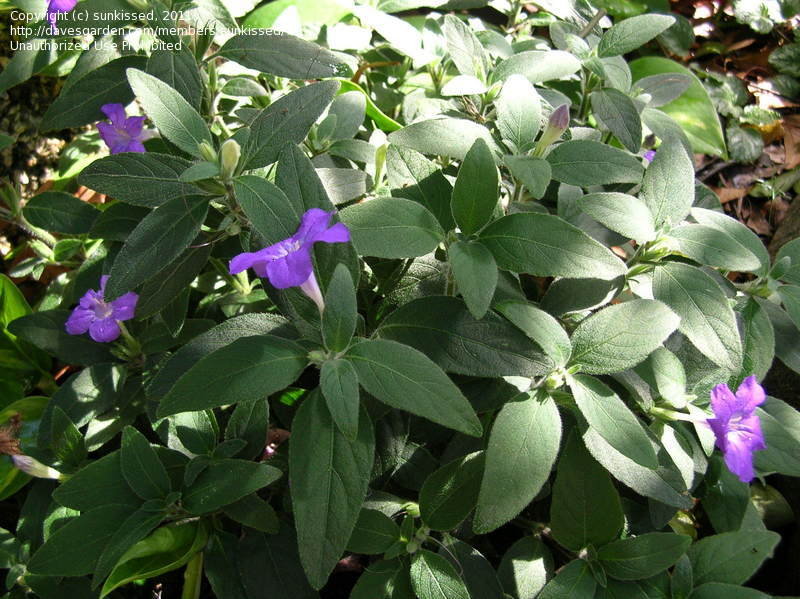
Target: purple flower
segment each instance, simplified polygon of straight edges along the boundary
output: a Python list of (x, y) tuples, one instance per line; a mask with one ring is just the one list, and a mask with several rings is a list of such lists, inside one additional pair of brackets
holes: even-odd
[(126, 117), (125, 107), (121, 104), (107, 104), (100, 107), (104, 114), (108, 117), (110, 122), (98, 122), (97, 127), (102, 138), (110, 149), (111, 154), (126, 152), (145, 153), (143, 142), (153, 136), (153, 131), (142, 129), (146, 116), (136, 116)]
[(302, 216), (301, 223), (296, 233), (290, 237), (256, 252), (239, 254), (230, 261), (229, 270), (230, 274), (237, 274), (251, 267), (259, 277), (266, 277), (275, 288), (282, 289), (298, 286), (317, 304), (322, 312), (324, 306), (322, 295), (313, 272), (312, 254), (313, 244), (317, 242), (334, 243), (348, 242), (351, 237), (346, 226), (340, 222), (329, 227), (333, 212), (329, 213), (319, 208), (311, 208)]
[(716, 443), (723, 453), (727, 467), (744, 482), (749, 482), (754, 478), (753, 461), (753, 452), (766, 448), (758, 416), (754, 410), (765, 401), (765, 392), (752, 374), (742, 382), (734, 395), (726, 384), (719, 384), (711, 391), (711, 406), (715, 416), (707, 421), (716, 436)]
[(67, 13), (73, 10), (77, 3), (77, 0), (49, 0), (46, 11), (46, 18), (50, 24), (53, 30), (57, 33), (58, 31), (57, 25), (58, 13)]
[(656, 154), (656, 150), (648, 150), (644, 152), (643, 157), (648, 163), (652, 162)]
[(104, 300), (105, 286), (109, 275), (103, 275), (100, 280), (100, 291), (88, 290), (80, 300), (78, 305), (72, 312), (65, 324), (66, 331), (72, 335), (79, 335), (88, 332), (93, 341), (102, 342), (110, 342), (116, 340), (121, 334), (119, 322), (132, 319), (139, 296), (135, 292), (130, 292), (110, 302)]

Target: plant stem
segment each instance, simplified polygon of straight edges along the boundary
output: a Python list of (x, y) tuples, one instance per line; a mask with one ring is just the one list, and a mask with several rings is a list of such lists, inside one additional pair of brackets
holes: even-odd
[(201, 551), (194, 555), (188, 563), (185, 570), (184, 577), (184, 582), (181, 599), (199, 599), (202, 581), (203, 563), (203, 559), (204, 553)]
[(588, 36), (603, 17), (608, 13), (603, 9), (597, 10), (597, 12), (582, 30), (579, 34), (579, 37), (584, 38)]

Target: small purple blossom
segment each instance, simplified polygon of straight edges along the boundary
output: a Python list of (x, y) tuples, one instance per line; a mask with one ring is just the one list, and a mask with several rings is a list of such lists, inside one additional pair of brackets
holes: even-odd
[(723, 453), (725, 462), (729, 470), (738, 476), (742, 482), (749, 482), (754, 478), (753, 453), (758, 450), (766, 449), (759, 418), (754, 409), (765, 401), (766, 396), (764, 390), (757, 381), (755, 376), (751, 375), (742, 382), (734, 395), (726, 384), (718, 384), (711, 392), (711, 406), (715, 417), (707, 420), (716, 437), (716, 443)]
[(46, 19), (50, 24), (53, 31), (57, 33), (58, 32), (57, 23), (59, 13), (67, 13), (73, 10), (77, 3), (77, 0), (49, 0), (46, 11)]
[(653, 150), (648, 150), (644, 152), (643, 157), (648, 163), (652, 162), (655, 157), (657, 151)]
[(139, 296), (133, 292), (129, 292), (110, 302), (104, 300), (105, 287), (109, 275), (103, 275), (100, 280), (100, 287), (98, 291), (88, 290), (79, 301), (79, 305), (74, 309), (65, 324), (66, 331), (72, 335), (81, 335), (88, 331), (91, 338), (98, 342), (110, 342), (115, 340), (122, 334), (119, 322), (132, 319)]
[(301, 219), (301, 223), (296, 233), (290, 237), (256, 252), (239, 254), (230, 261), (229, 270), (230, 274), (237, 274), (251, 267), (259, 277), (266, 277), (275, 288), (282, 289), (298, 286), (323, 310), (324, 306), (322, 295), (314, 275), (312, 257), (313, 244), (317, 242), (334, 243), (346, 242), (350, 240), (350, 234), (345, 224), (339, 223), (329, 226), (333, 214), (318, 208), (312, 208), (305, 212)]
[(112, 154), (127, 152), (145, 153), (143, 142), (152, 137), (154, 132), (150, 130), (144, 130), (143, 126), (146, 116), (133, 116), (127, 117), (123, 104), (106, 104), (100, 108), (108, 118), (110, 122), (98, 122), (97, 127), (102, 138), (109, 148)]

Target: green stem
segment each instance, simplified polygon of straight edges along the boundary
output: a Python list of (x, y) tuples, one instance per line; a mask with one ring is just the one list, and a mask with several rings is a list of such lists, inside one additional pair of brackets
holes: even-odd
[(184, 582), (181, 599), (199, 599), (202, 581), (203, 565), (203, 553), (202, 551), (195, 554), (187, 564), (184, 575)]
[(580, 37), (583, 38), (587, 37), (597, 25), (602, 18), (608, 13), (603, 9), (599, 9), (579, 34)]

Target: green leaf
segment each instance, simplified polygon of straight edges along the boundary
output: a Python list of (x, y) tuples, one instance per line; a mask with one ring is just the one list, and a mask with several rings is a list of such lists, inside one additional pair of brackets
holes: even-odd
[(504, 594), (496, 573), (490, 562), (474, 547), (447, 534), (443, 540), (443, 544), (438, 553), (447, 559), (460, 573), (471, 597), (485, 599), (504, 599)]
[(691, 537), (670, 533), (662, 533), (654, 532), (615, 541), (599, 548), (597, 555), (600, 563), (608, 575), (619, 580), (638, 580), (654, 576), (670, 567), (684, 554), (691, 544)]
[(481, 242), (469, 241), (458, 241), (448, 247), (448, 257), (458, 289), (462, 296), (471, 314), (478, 320), (482, 318), (489, 309), (497, 285), (498, 275), (497, 265), (491, 253)]
[(494, 154), (497, 149), (490, 132), (487, 128), (470, 120), (447, 117), (438, 117), (433, 119), (415, 122), (399, 130), (389, 134), (388, 139), (390, 143), (399, 146), (413, 149), (421, 153), (447, 156), (461, 160), (465, 157), (477, 139), (483, 139)]
[(409, 577), (408, 568), (397, 559), (383, 560), (370, 564), (359, 577), (350, 595), (350, 599), (413, 599), (414, 595), (411, 586), (411, 582)]
[(589, 599), (595, 597), (596, 582), (586, 561), (579, 559), (575, 559), (559, 570), (558, 574), (543, 588), (538, 599), (561, 599), (567, 597), (573, 597), (577, 599)]
[(355, 527), (346, 547), (348, 551), (364, 554), (382, 554), (400, 539), (401, 535), (400, 527), (390, 518), (381, 512), (370, 509), (361, 509)]
[(350, 440), (355, 440), (358, 432), (359, 406), (359, 383), (357, 374), (352, 364), (345, 359), (335, 359), (325, 361), (322, 366), (320, 376), (320, 387), (331, 415), (338, 429)]
[(67, 363), (85, 365), (113, 361), (108, 345), (96, 343), (87, 336), (77, 336), (67, 334), (64, 327), (70, 312), (66, 310), (45, 310), (17, 318), (8, 325), (8, 331), (12, 334)]
[(123, 431), (120, 455), (121, 465), (123, 474), (129, 486), (144, 500), (164, 498), (171, 490), (170, 480), (164, 467), (148, 441), (141, 433), (131, 426), (126, 426)]
[(366, 494), (374, 457), (374, 436), (372, 424), (365, 410), (361, 408), (357, 439), (350, 441), (338, 431), (319, 394), (313, 393), (305, 400), (294, 417), (289, 449), (289, 466), (292, 502), (297, 531), (301, 563), (312, 586), (318, 589), (323, 586), (349, 541), (359, 515), (362, 502)]
[(541, 199), (545, 194), (552, 177), (551, 167), (549, 162), (545, 159), (528, 156), (517, 156), (505, 155), (503, 160), (513, 177), (519, 180), (527, 189), (532, 196), (536, 199)]
[(800, 413), (790, 405), (776, 398), (768, 397), (766, 403), (759, 407), (757, 412), (759, 416), (767, 448), (754, 454), (755, 463), (759, 471), (766, 472), (777, 472), (790, 476), (800, 476)]
[(774, 359), (776, 342), (774, 329), (766, 311), (755, 299), (749, 298), (746, 303), (741, 303), (736, 307), (737, 319), (742, 325), (741, 329), (743, 348), (743, 359), (741, 372), (755, 374), (759, 380), (763, 379), (771, 367)]
[(756, 572), (761, 565), (772, 553), (780, 538), (777, 533), (769, 531), (743, 530), (705, 537), (691, 546), (688, 552), (693, 568), (695, 587), (710, 582), (727, 583), (737, 585), (743, 584)]
[(26, 203), (23, 209), (23, 216), (32, 225), (48, 231), (76, 235), (88, 233), (100, 213), (91, 205), (68, 193), (55, 191), (48, 191), (35, 196)]
[(329, 110), (329, 114), (333, 114), (337, 116), (336, 127), (331, 137), (332, 140), (351, 139), (358, 133), (366, 115), (366, 95), (358, 91), (347, 91), (338, 95), (333, 101)]
[(416, 201), (424, 206), (435, 215), (439, 223), (446, 232), (455, 228), (450, 205), (451, 204), (452, 186), (444, 176), (441, 169), (431, 161), (415, 150), (394, 145), (390, 145), (386, 155), (387, 174), (392, 196), (405, 198)]
[(581, 67), (580, 61), (571, 53), (559, 50), (529, 50), (512, 55), (499, 63), (494, 71), (492, 79), (496, 81), (503, 81), (516, 74), (524, 76), (532, 84), (566, 77), (578, 71)]
[(771, 596), (754, 589), (735, 585), (720, 583), (707, 583), (695, 588), (690, 595), (690, 599), (718, 599), (721, 597), (728, 599), (770, 599)]
[(687, 495), (685, 483), (669, 457), (663, 451), (659, 453), (659, 469), (653, 470), (642, 466), (618, 451), (611, 445), (594, 429), (585, 425), (581, 427), (584, 443), (591, 454), (612, 476), (641, 495), (651, 498), (668, 505), (682, 509), (690, 508), (693, 504)]
[(148, 152), (143, 154), (133, 153), (126, 153), (104, 157), (89, 164), (80, 174), (78, 180), (80, 184), (125, 203), (149, 208), (158, 206), (172, 199), (200, 193), (199, 189), (180, 180), (180, 176), (190, 165), (189, 161), (176, 156)]
[(420, 491), (419, 503), (421, 520), (432, 530), (445, 531), (456, 528), (476, 506), (484, 468), (484, 456), (482, 452), (475, 452), (452, 461), (437, 470), (427, 477)]
[(136, 306), (136, 318), (143, 318), (154, 314), (164, 309), (188, 288), (208, 262), (212, 247), (208, 245), (200, 248), (189, 248), (159, 273), (145, 282), (139, 293), (139, 299)]
[(270, 314), (245, 314), (227, 320), (193, 339), (175, 352), (171, 358), (165, 362), (147, 387), (148, 396), (157, 398), (166, 395), (174, 384), (194, 365), (201, 359), (241, 338), (269, 334), (291, 338), (294, 330), (283, 317)]
[(635, 60), (629, 64), (635, 81), (647, 76), (665, 73), (679, 73), (691, 78), (691, 85), (680, 97), (658, 108), (679, 123), (690, 140), (694, 151), (719, 156), (725, 156), (726, 148), (718, 115), (703, 84), (689, 69), (674, 61), (661, 57), (651, 56)]
[(797, 285), (800, 285), (800, 238), (788, 242), (781, 247), (775, 259), (776, 264), (781, 261), (787, 258), (788, 264), (786, 270), (778, 277), (783, 281)]
[(589, 454), (584, 447), (578, 435), (572, 434), (568, 440), (559, 460), (558, 471), (552, 490), (552, 500), (550, 510), (550, 525), (554, 538), (564, 547), (577, 552), (590, 545), (600, 546), (618, 537), (624, 523), (624, 517), (619, 495), (608, 473)]
[(590, 278), (613, 279), (627, 272), (624, 263), (609, 250), (574, 226), (554, 215), (535, 213), (518, 213), (502, 217), (492, 223), (481, 233), (480, 240), (492, 253), (501, 269), (538, 276), (558, 276), (572, 278)]
[(211, 462), (183, 492), (181, 505), (191, 514), (203, 514), (213, 512), (231, 504), (277, 480), (283, 474), (280, 470), (267, 464), (237, 459), (222, 459)]
[(540, 540), (534, 537), (523, 537), (511, 546), (503, 557), (498, 569), (498, 575), (506, 593), (518, 599), (534, 599), (545, 585), (553, 570), (553, 561), (549, 550)]
[(642, 122), (635, 104), (629, 96), (613, 88), (607, 88), (590, 93), (592, 110), (595, 116), (607, 129), (611, 131), (625, 148), (634, 153), (640, 150), (642, 139)]
[(336, 353), (345, 350), (349, 345), (356, 328), (357, 318), (357, 303), (356, 292), (353, 281), (345, 265), (339, 264), (335, 269), (324, 296), (325, 304), (325, 309), (322, 315), (322, 333), (326, 348)]
[(145, 112), (155, 124), (164, 137), (192, 156), (201, 157), (200, 146), (202, 142), (212, 144), (212, 137), (208, 127), (196, 110), (174, 89), (159, 79), (140, 70), (128, 69), (127, 74), (131, 87), (144, 108)]
[(286, 387), (296, 380), (307, 364), (306, 351), (296, 343), (271, 335), (258, 335), (239, 339), (203, 357), (182, 376), (162, 400), (157, 414), (161, 417), (181, 412), (203, 410), (224, 405), (261, 399)]
[(339, 79), (340, 85), (340, 93), (351, 91), (355, 91), (363, 95), (366, 101), (366, 115), (370, 117), (378, 128), (383, 131), (388, 133), (402, 128), (402, 125), (381, 111), (372, 99), (363, 88), (349, 79)]
[(92, 572), (97, 561), (110, 540), (130, 513), (131, 509), (129, 505), (108, 504), (85, 512), (76, 518), (72, 518), (51, 534), (47, 540), (33, 555), (27, 565), (29, 571), (36, 574), (54, 576), (82, 576)]
[(742, 346), (733, 311), (723, 291), (714, 279), (700, 269), (680, 263), (664, 263), (656, 268), (653, 278), (653, 295), (672, 309), (681, 319), (678, 329), (690, 340), (695, 347), (713, 362), (732, 371), (738, 371), (742, 362)]
[(167, 265), (180, 255), (198, 234), (208, 212), (208, 199), (193, 197), (179, 197), (168, 201), (154, 210), (145, 217), (130, 235), (114, 261), (104, 296), (110, 301), (132, 290), (157, 272), (160, 266)]
[(638, 464), (647, 468), (654, 469), (658, 467), (658, 460), (650, 440), (642, 424), (621, 399), (612, 390), (599, 380), (585, 375), (575, 375), (567, 380), (579, 409), (591, 428), (595, 430), (615, 449)]
[(248, 596), (252, 599), (259, 597), (268, 589), (280, 589), (280, 592), (293, 599), (319, 599), (318, 593), (311, 588), (306, 580), (301, 565), (294, 531), (287, 524), (283, 523), (277, 535), (253, 534), (250, 530), (239, 543), (238, 562), (240, 575)]
[(452, 565), (444, 558), (427, 550), (423, 549), (413, 555), (410, 569), (412, 585), (419, 599), (470, 599), (470, 596), (462, 580)]
[(566, 364), (571, 354), (572, 349), (570, 340), (566, 332), (554, 317), (530, 303), (522, 300), (506, 300), (496, 304), (495, 309), (511, 322), (544, 350), (546, 354), (552, 358), (556, 366), (562, 366)]
[(161, 522), (164, 517), (162, 512), (154, 512), (140, 509), (132, 513), (124, 520), (109, 541), (100, 557), (93, 573), (93, 586), (97, 586), (113, 569), (119, 560), (131, 547), (151, 533)]
[(687, 224), (672, 229), (669, 233), (669, 238), (676, 248), (678, 253), (685, 255), (701, 264), (722, 268), (727, 270), (753, 272), (761, 269), (761, 263), (754, 254), (724, 232), (709, 226), (698, 224)]
[(482, 81), (486, 79), (486, 70), (489, 60), (483, 46), (475, 34), (465, 22), (453, 15), (446, 15), (443, 20), (442, 29), (447, 45), (447, 50), (451, 60), (461, 74), (467, 76), (473, 76)]
[(103, 586), (100, 597), (104, 597), (116, 588), (139, 579), (151, 578), (180, 567), (189, 561), (191, 557), (206, 545), (208, 534), (206, 528), (202, 523), (188, 522), (159, 528), (132, 547), (122, 556)]
[(695, 197), (694, 184), (694, 169), (689, 157), (677, 139), (667, 138), (663, 143), (645, 173), (642, 184), (641, 197), (652, 213), (656, 227), (660, 229), (667, 225), (677, 225), (688, 215)]
[(127, 69), (141, 69), (145, 67), (147, 58), (140, 56), (123, 56), (90, 71), (63, 91), (48, 108), (39, 127), (41, 131), (47, 131), (81, 127), (106, 118), (100, 109), (104, 104), (115, 103), (126, 105), (135, 97), (125, 76)]
[(203, 571), (210, 584), (215, 597), (226, 597), (226, 599), (247, 599), (243, 580), (239, 573), (238, 539), (236, 535), (222, 531), (217, 530), (204, 553)]
[(300, 216), (296, 207), (292, 205), (287, 197), (279, 188), (269, 181), (260, 177), (245, 175), (236, 179), (233, 183), (233, 187), (236, 200), (249, 220), (253, 231), (259, 239), (265, 246), (274, 244), (293, 235), (296, 229), (293, 225), (297, 222)]
[(534, 394), (523, 394), (505, 404), (499, 413), (492, 428), (486, 452), (486, 464), (473, 525), (476, 532), (484, 533), (495, 529), (515, 517), (533, 500), (549, 477), (550, 471), (557, 457), (561, 435), (561, 422), (558, 410), (553, 400), (544, 393)]
[(454, 185), (451, 205), (454, 219), (463, 233), (469, 235), (476, 232), (489, 222), (498, 202), (498, 193), (499, 175), (490, 149), (483, 139), (478, 138), (466, 155), (459, 169), (458, 175)]
[(122, 470), (119, 451), (115, 451), (89, 464), (56, 488), (52, 497), (60, 504), (67, 507), (85, 512), (110, 504), (119, 505), (128, 505), (131, 511), (141, 503), (141, 499), (136, 496), (128, 485)]
[(348, 68), (337, 55), (313, 43), (282, 32), (278, 35), (271, 31), (254, 35), (250, 32), (234, 36), (225, 43), (218, 53), (222, 57), (232, 60), (247, 68), (254, 69), (271, 75), (293, 79), (319, 79), (347, 75)]
[(668, 15), (649, 14), (632, 17), (617, 23), (604, 33), (598, 46), (598, 56), (605, 57), (626, 54), (638, 48), (656, 37), (674, 24), (675, 18)]
[(382, 321), (378, 331), (380, 337), (397, 341), (413, 347), (425, 354), (445, 371), (474, 376), (494, 377), (499, 376), (536, 376), (548, 373), (553, 364), (523, 334), (496, 314), (489, 312), (480, 320), (473, 319), (463, 301), (452, 297), (432, 296), (418, 299), (403, 305)]
[(639, 159), (625, 151), (598, 142), (586, 140), (574, 140), (562, 143), (555, 147), (546, 158), (552, 169), (552, 177), (559, 182), (582, 187), (615, 183), (638, 183), (642, 180), (643, 168)]
[(739, 221), (721, 212), (697, 207), (691, 209), (691, 217), (702, 225), (713, 228), (723, 233), (732, 243), (737, 244), (737, 252), (743, 256), (751, 254), (758, 260), (760, 267), (755, 272), (760, 275), (766, 274), (770, 267), (770, 257), (764, 244), (758, 236), (748, 227)]
[(413, 348), (393, 341), (377, 339), (362, 342), (352, 347), (345, 356), (355, 367), (361, 386), (379, 400), (395, 408), (407, 411), (468, 435), (480, 437), (482, 428), (468, 401), (442, 370), (424, 354)]
[(787, 313), (792, 320), (796, 327), (800, 327), (800, 286), (790, 285), (786, 285), (778, 287), (777, 292)]
[(511, 75), (504, 83), (500, 94), (495, 102), (495, 109), (497, 114), (496, 125), (503, 140), (512, 152), (516, 154), (522, 154), (533, 148), (536, 136), (541, 126), (542, 112), (540, 96), (531, 83), (524, 77), (520, 75)]
[(200, 110), (203, 97), (204, 85), (197, 63), (191, 52), (187, 51), (178, 51), (156, 50), (149, 56), (146, 69), (147, 73), (156, 77), (180, 93), (183, 98), (197, 110)]
[(718, 456), (713, 456), (711, 464), (717, 472), (715, 476), (709, 473), (705, 481), (706, 492), (702, 500), (702, 506), (716, 532), (720, 533), (740, 530), (746, 511), (751, 502), (749, 484), (743, 482), (725, 466)]
[(338, 81), (324, 81), (302, 87), (281, 97), (258, 114), (250, 125), (250, 136), (244, 149), (242, 162), (248, 170), (268, 165), (276, 161), (281, 151), (287, 143), (298, 144), (305, 139), (311, 127), (332, 101), (339, 87)]
[(678, 328), (680, 321), (676, 314), (661, 302), (643, 299), (636, 299), (605, 308), (582, 321), (572, 335), (572, 356), (570, 362), (579, 366), (582, 372), (597, 374), (608, 374), (625, 370), (642, 362)]
[[(239, 500), (224, 507), (224, 513), (233, 520), (255, 530), (271, 534), (277, 534), (280, 527), (280, 521), (275, 511), (270, 504), (259, 497), (255, 492)], [(266, 438), (260, 451), (263, 452), (263, 447), (266, 442)]]
[(681, 96), (690, 87), (693, 80), (685, 74), (679, 73), (664, 73), (650, 76), (644, 77), (637, 82), (637, 86), (642, 92), (651, 96), (648, 106), (654, 108), (658, 108)]
[(384, 258), (410, 258), (424, 255), (433, 251), (444, 238), (444, 234), (435, 217), (425, 207), (414, 201), (398, 198), (375, 198), (368, 201), (356, 204), (346, 208), (340, 212), (340, 217), (350, 231), (353, 244), (359, 254)]
[(731, 160), (738, 162), (748, 163), (752, 163), (760, 158), (764, 150), (764, 141), (759, 131), (749, 127), (741, 127), (734, 125), (729, 125), (725, 132)]
[(578, 199), (577, 204), (582, 211), (610, 229), (628, 238), (642, 243), (656, 239), (656, 234), (653, 216), (646, 204), (637, 198), (627, 194), (616, 192), (598, 192), (584, 195)]

